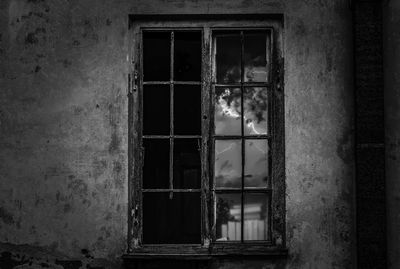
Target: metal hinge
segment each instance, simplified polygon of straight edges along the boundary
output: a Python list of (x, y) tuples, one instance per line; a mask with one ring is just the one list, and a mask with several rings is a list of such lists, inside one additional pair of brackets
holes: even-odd
[(283, 82), (284, 78), (283, 73), (284, 72), (283, 67), (284, 59), (282, 58), (280, 58), (277, 64), (277, 68), (275, 70), (275, 80), (276, 90), (280, 92), (283, 88)]
[(135, 70), (133, 73), (133, 79), (131, 74), (128, 74), (128, 84), (129, 82), (128, 91), (128, 95), (131, 95), (132, 93), (137, 91), (138, 87), (138, 72)]
[(131, 210), (131, 216), (133, 220), (133, 227), (137, 227), (139, 223), (138, 220), (138, 205), (136, 205), (134, 209), (133, 207)]
[(139, 246), (139, 241), (137, 237), (135, 237), (135, 231), (137, 231), (139, 225), (138, 214), (139, 214), (138, 205), (135, 206), (135, 207), (131, 209), (131, 214), (132, 222), (131, 233), (132, 239), (129, 247), (131, 251)]

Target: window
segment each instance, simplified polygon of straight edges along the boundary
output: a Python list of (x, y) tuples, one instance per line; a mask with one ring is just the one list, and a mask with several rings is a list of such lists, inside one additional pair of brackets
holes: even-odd
[(280, 19), (241, 18), (229, 19), (201, 17), (189, 22), (178, 16), (177, 19), (157, 20), (145, 16), (131, 18), (132, 42), (129, 105), (129, 160), (131, 164), (129, 172), (129, 253), (136, 255), (156, 254), (222, 255), (240, 254), (261, 255), (283, 253), (285, 248), (285, 209), (284, 170), (282, 57), (281, 53), (282, 25)]

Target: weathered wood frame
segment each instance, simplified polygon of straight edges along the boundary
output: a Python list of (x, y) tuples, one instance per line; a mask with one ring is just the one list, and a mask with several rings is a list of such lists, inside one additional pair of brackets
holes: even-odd
[[(252, 15), (233, 15), (213, 15), (131, 15), (129, 23), (130, 27), (129, 36), (130, 47), (129, 80), (128, 96), (129, 100), (129, 135), (128, 139), (129, 147), (128, 155), (129, 163), (128, 173), (129, 179), (128, 206), (129, 210), (128, 225), (128, 249), (126, 257), (130, 258), (161, 257), (189, 257), (200, 259), (213, 256), (250, 255), (272, 256), (283, 255), (287, 253), (285, 242), (285, 196), (284, 133), (283, 48), (283, 16), (258, 14)], [(202, 79), (201, 83), (202, 99), (202, 182), (201, 189), (202, 239), (201, 244), (188, 245), (177, 244), (143, 245), (141, 241), (142, 231), (142, 165), (143, 161), (141, 112), (142, 108), (141, 95), (144, 84), (139, 72), (142, 70), (141, 39), (142, 30), (185, 30), (192, 29), (201, 30), (203, 34), (202, 65)], [(228, 242), (213, 242), (213, 209), (214, 202), (213, 188), (210, 184), (212, 173), (213, 157), (210, 153), (214, 142), (211, 136), (210, 127), (212, 122), (211, 91), (214, 87), (212, 81), (212, 30), (230, 30), (235, 29), (244, 30), (261, 28), (271, 30), (272, 36), (272, 52), (270, 88), (269, 93), (271, 97), (270, 108), (271, 129), (270, 138), (270, 148), (272, 156), (271, 163), (271, 228), (270, 241)]]

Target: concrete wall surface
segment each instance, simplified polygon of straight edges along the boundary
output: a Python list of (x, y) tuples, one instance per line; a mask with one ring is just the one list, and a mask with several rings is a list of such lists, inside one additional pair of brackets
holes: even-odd
[(58, 268), (119, 268), (121, 264), (120, 256), (126, 251), (128, 186), (127, 177), (127, 156), (128, 104), (126, 95), (128, 70), (128, 14), (279, 13), (284, 14), (286, 176), (287, 242), (289, 257), (279, 260), (216, 260), (212, 268), (355, 268), (353, 185), (354, 178), (353, 139), (352, 31), (349, 0), (267, 0), (263, 1), (243, 0), (132, 0), (105, 1), (95, 0), (1, 0), (0, 5), (0, 260), (0, 268), (39, 268), (43, 267)]

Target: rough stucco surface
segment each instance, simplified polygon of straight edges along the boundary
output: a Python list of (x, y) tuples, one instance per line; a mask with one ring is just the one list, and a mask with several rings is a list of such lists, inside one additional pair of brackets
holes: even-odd
[(127, 228), (127, 97), (128, 14), (157, 13), (283, 13), (285, 17), (285, 95), (287, 244), (290, 256), (284, 260), (216, 261), (211, 268), (354, 268), (353, 187), (352, 69), (350, 11), (347, 1), (314, 0), (272, 1), (235, 0), (231, 1), (184, 1), (176, 0), (128, 1), (6, 0), (0, 2), (0, 249), (2, 264), (60, 268), (97, 267), (115, 268), (120, 266), (119, 256), (125, 252)]

